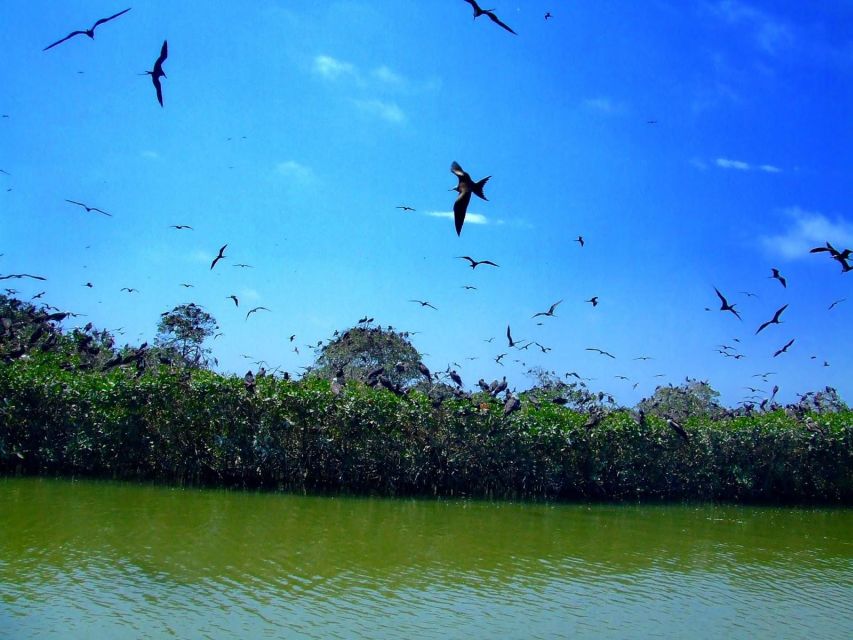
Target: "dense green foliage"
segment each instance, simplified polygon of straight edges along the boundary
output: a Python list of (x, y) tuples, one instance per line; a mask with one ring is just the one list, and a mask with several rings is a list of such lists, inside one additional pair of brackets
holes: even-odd
[(94, 372), (63, 369), (60, 355), (41, 352), (0, 365), (0, 473), (57, 473), (294, 489), (413, 494), (554, 498), (635, 499), (640, 498), (853, 503), (853, 412), (799, 416), (778, 411), (724, 419), (692, 418), (683, 423), (688, 441), (655, 416), (638, 421), (629, 411), (612, 411), (593, 427), (587, 427), (587, 415), (548, 402), (525, 398), (520, 411), (504, 417), (502, 403), (485, 394), (447, 399), (437, 406), (417, 390), (401, 397), (351, 380), (340, 394), (333, 393), (329, 381), (311, 377), (297, 382), (262, 376), (250, 394), (241, 378), (220, 376), (208, 371), (158, 366), (138, 377), (130, 367)]

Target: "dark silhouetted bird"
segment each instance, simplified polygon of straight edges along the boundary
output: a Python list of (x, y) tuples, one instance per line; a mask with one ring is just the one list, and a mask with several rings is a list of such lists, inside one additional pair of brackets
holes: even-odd
[(21, 274), (11, 274), (3, 276), (0, 276), (0, 280), (14, 279), (29, 278), (43, 281), (48, 280), (44, 277), (23, 273)]
[(578, 242), (581, 247), (583, 247), (585, 243), (583, 236), (581, 236), (579, 235), (575, 240), (575, 242)]
[(739, 320), (743, 320), (735, 309), (735, 305), (730, 305), (726, 299), (720, 291), (715, 287), (714, 289), (717, 295), (721, 301), (721, 311), (729, 311), (735, 315)]
[(843, 273), (853, 270), (853, 266), (848, 262), (851, 258), (851, 249), (846, 249), (840, 252), (836, 249), (827, 241), (825, 247), (817, 247), (810, 250), (810, 253), (828, 252), (832, 258), (840, 263), (842, 268)]
[(475, 19), (482, 15), (486, 15), (496, 24), (511, 33), (517, 36), (517, 33), (497, 17), (491, 9), (482, 10), (475, 0), (464, 0), (472, 6), (474, 14), (473, 13)]
[(475, 269), (478, 265), (482, 264), (491, 265), (489, 266), (499, 267), (499, 265), (491, 261), (487, 260), (477, 261), (469, 256), (459, 256), (456, 258), (468, 260), (472, 269)]
[(597, 348), (586, 348), (585, 350), (599, 353), (600, 354), (615, 359), (615, 356), (608, 352)]
[(772, 275), (768, 277), (770, 278), (777, 279), (785, 289), (787, 285), (786, 282), (786, 278), (782, 276), (777, 268), (771, 268)]
[(831, 304), (828, 308), (828, 310), (832, 310), (835, 306), (847, 300), (845, 299), (847, 298), (842, 298), (831, 303)]
[(188, 225), (170, 225), (170, 228), (173, 228), (179, 230), (186, 229), (193, 230), (193, 227), (192, 227)]
[(265, 307), (261, 306), (260, 307), (256, 307), (248, 311), (246, 315), (246, 320), (248, 320), (248, 318), (251, 314), (261, 310), (271, 311), (271, 310)]
[(791, 339), (791, 340), (773, 354), (774, 358), (783, 353), (786, 353), (789, 347), (794, 343), (795, 339)]
[(95, 207), (91, 207), (83, 203), (66, 199), (65, 201), (85, 208), (88, 213), (94, 211), (103, 214), (112, 218), (112, 214)]
[(43, 51), (46, 51), (56, 46), (77, 35), (85, 35), (94, 40), (94, 31), (98, 26), (116, 18), (131, 10), (131, 7), (111, 16), (97, 20), (91, 28), (89, 29), (73, 31), (65, 37), (44, 48)]
[(503, 415), (507, 416), (520, 409), (521, 405), (520, 399), (514, 396), (508, 392), (507, 395), (503, 410)]
[(685, 442), (689, 442), (689, 437), (686, 431), (681, 425), (670, 418), (667, 418), (666, 420), (669, 427), (675, 431), (679, 436), (685, 440)]
[(411, 211), (413, 212), (417, 210), (409, 206), (404, 205), (400, 205), (400, 206), (395, 207), (404, 211)]
[(162, 68), (162, 64), (166, 59), (168, 55), (168, 48), (167, 41), (164, 40), (159, 57), (156, 60), (152, 71), (146, 71), (145, 74), (150, 75), (156, 91), (157, 99), (161, 107), (163, 107), (163, 103), (162, 90), (160, 78), (163, 77), (167, 77)]
[(584, 301), (591, 303), (593, 307), (597, 306), (598, 302), (598, 296), (594, 296), (590, 299)]
[(483, 188), (491, 176), (488, 176), (477, 182), (473, 181), (468, 173), (467, 174), (455, 160), (451, 165), (451, 170), (458, 178), (458, 182), (457, 186), (450, 190), (458, 191), (458, 196), (454, 204), (454, 218), (457, 235), (460, 235), (472, 193), (484, 200), (489, 200), (484, 196)]
[(756, 332), (756, 336), (760, 332), (765, 328), (771, 324), (781, 324), (780, 317), (783, 312), (787, 308), (788, 304), (787, 304), (782, 307), (776, 311), (772, 319), (760, 325)]
[(454, 370), (449, 371), (449, 376), (454, 383), (459, 387), (462, 387), (462, 380), (458, 373)]
[(422, 307), (429, 307), (434, 309), (437, 310), (437, 308), (435, 307), (427, 301), (423, 301), (414, 299), (408, 301), (419, 303)]
[(227, 299), (231, 299), (234, 301), (235, 305), (235, 307), (239, 307), (239, 302), (238, 298), (234, 295), (231, 295), (226, 298)]
[(218, 254), (211, 263), (210, 268), (212, 270), (219, 260), (225, 258), (224, 251), (228, 245), (227, 244), (222, 246), (219, 250)]
[(563, 300), (557, 302), (552, 304), (547, 312), (539, 312), (531, 316), (534, 318), (540, 316), (544, 316), (555, 317), (554, 312), (556, 308)]
[(138, 292), (140, 290), (133, 288), (124, 287), (119, 290), (124, 291), (125, 291), (129, 293)]

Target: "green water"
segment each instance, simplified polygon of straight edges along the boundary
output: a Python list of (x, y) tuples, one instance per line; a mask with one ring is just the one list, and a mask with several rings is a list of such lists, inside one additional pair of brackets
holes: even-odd
[(633, 637), (708, 638), (853, 638), (853, 510), (752, 508), (725, 506), (601, 506), (309, 497), (60, 480), (0, 479), (0, 637), (19, 638), (304, 638), (620, 638)]

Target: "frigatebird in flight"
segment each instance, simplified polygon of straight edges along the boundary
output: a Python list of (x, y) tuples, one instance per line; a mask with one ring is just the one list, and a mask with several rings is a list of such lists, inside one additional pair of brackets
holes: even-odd
[(44, 48), (43, 52), (56, 46), (77, 35), (87, 35), (90, 39), (94, 39), (94, 32), (97, 27), (102, 24), (112, 20), (120, 16), (129, 11), (130, 11), (131, 7), (111, 16), (97, 20), (90, 29), (73, 31), (65, 37)]
[(507, 327), (506, 335), (508, 340), (508, 345), (510, 348), (514, 347), (517, 343), (519, 341), (514, 341), (511, 335), (510, 326), (509, 324)]
[(848, 262), (851, 258), (851, 249), (846, 249), (840, 252), (836, 249), (827, 241), (825, 247), (817, 247), (810, 250), (810, 253), (829, 252), (831, 257), (841, 264), (843, 273), (853, 270), (853, 266)]
[(468, 173), (467, 174), (455, 160), (451, 165), (451, 170), (458, 178), (458, 185), (450, 190), (458, 191), (459, 195), (454, 203), (454, 218), (456, 231), (458, 236), (460, 235), (472, 193), (484, 200), (488, 200), (485, 196), (483, 190), (484, 186), (491, 176), (488, 176), (477, 182), (473, 181)]
[(532, 318), (540, 316), (544, 316), (555, 317), (554, 312), (556, 308), (563, 300), (561, 300), (552, 304), (547, 312), (539, 312), (533, 315)]
[(0, 276), (0, 280), (28, 278), (45, 281), (47, 279), (44, 277), (23, 273), (21, 274), (13, 274), (2, 276)]
[(152, 71), (146, 71), (145, 74), (150, 75), (155, 88), (158, 101), (161, 107), (163, 107), (162, 89), (160, 79), (162, 77), (167, 77), (162, 68), (162, 64), (166, 59), (168, 55), (168, 50), (167, 41), (164, 40), (159, 57), (156, 60)]
[(499, 265), (489, 260), (476, 261), (469, 256), (458, 256), (457, 259), (463, 259), (468, 260), (472, 269), (475, 269), (478, 265), (482, 264), (491, 265), (489, 266), (499, 267)]
[(775, 352), (773, 356), (774, 358), (783, 353), (787, 352), (788, 348), (794, 343), (795, 339), (792, 339), (781, 348)]
[(719, 291), (715, 286), (714, 289), (721, 302), (721, 311), (729, 311), (733, 313), (739, 320), (743, 320), (735, 309), (735, 305), (730, 305), (724, 296)]
[(434, 309), (437, 310), (437, 308), (435, 307), (427, 301), (423, 301), (414, 299), (408, 301), (419, 303), (422, 307), (429, 307)]
[(83, 203), (66, 199), (65, 201), (85, 208), (88, 213), (94, 211), (103, 214), (112, 218), (112, 214), (100, 209), (95, 207), (91, 207)]
[(232, 299), (234, 302), (236, 307), (239, 307), (239, 302), (238, 298), (234, 295), (229, 295), (231, 296), (227, 296), (226, 299)]
[(594, 296), (590, 299), (584, 301), (591, 303), (593, 307), (597, 306), (598, 302), (598, 296)]
[(579, 235), (575, 240), (575, 242), (578, 242), (581, 248), (584, 246), (585, 242), (583, 236)]
[(787, 286), (786, 282), (786, 278), (782, 276), (777, 268), (771, 268), (772, 275), (768, 278), (777, 279), (780, 283), (785, 289)]
[(602, 355), (608, 356), (609, 357), (615, 359), (615, 356), (608, 352), (597, 348), (587, 348), (584, 350), (596, 352)]
[(395, 207), (404, 211), (412, 211), (412, 212), (416, 211), (416, 209), (406, 205), (401, 205), (399, 206)]
[(225, 258), (224, 251), (227, 246), (227, 244), (222, 246), (219, 250), (218, 254), (214, 259), (211, 264), (210, 269), (212, 270), (216, 264), (220, 259)]
[(464, 0), (473, 7), (474, 15), (474, 19), (482, 15), (486, 15), (496, 24), (511, 33), (517, 36), (517, 33), (507, 25), (500, 20), (494, 13), (493, 10), (487, 9), (485, 10), (480, 7), (475, 0)]
[(261, 310), (271, 311), (271, 310), (265, 307), (261, 306), (260, 307), (256, 307), (248, 311), (246, 315), (246, 320), (248, 320), (249, 315), (250, 315), (255, 312)]
[(192, 227), (188, 225), (170, 225), (170, 228), (175, 228), (173, 229), (181, 230), (186, 229), (193, 230), (193, 227)]
[(776, 311), (772, 319), (760, 325), (756, 332), (756, 335), (769, 325), (772, 324), (781, 324), (779, 319), (781, 315), (787, 307), (789, 305), (787, 304), (782, 307)]

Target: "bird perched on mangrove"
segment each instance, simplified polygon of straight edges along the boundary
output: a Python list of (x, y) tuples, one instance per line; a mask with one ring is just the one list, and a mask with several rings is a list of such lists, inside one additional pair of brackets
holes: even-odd
[(487, 9), (485, 10), (480, 7), (475, 0), (463, 0), (473, 7), (474, 20), (482, 15), (487, 16), (496, 24), (511, 33), (517, 36), (517, 33), (497, 17), (491, 9)]
[(458, 373), (454, 370), (451, 370), (448, 375), (451, 379), (458, 387), (462, 387), (463, 385), (462, 380)]
[(460, 235), (472, 193), (484, 200), (489, 200), (484, 196), (483, 188), (491, 176), (486, 177), (477, 182), (473, 181), (468, 173), (467, 174), (455, 160), (451, 165), (451, 170), (458, 178), (458, 184), (450, 190), (457, 191), (459, 195), (454, 203), (454, 218), (456, 231), (458, 236)]
[(49, 45), (42, 50), (46, 51), (64, 42), (77, 35), (85, 35), (94, 40), (94, 32), (97, 27), (122, 15), (131, 10), (130, 7), (111, 16), (97, 20), (90, 29), (79, 30), (73, 31), (65, 37)]
[(152, 71), (146, 71), (145, 74), (150, 75), (156, 91), (157, 99), (161, 107), (163, 106), (162, 88), (160, 78), (163, 77), (167, 77), (162, 67), (163, 62), (165, 61), (168, 55), (168, 47), (167, 42), (165, 39), (161, 48), (160, 54), (155, 63)]

